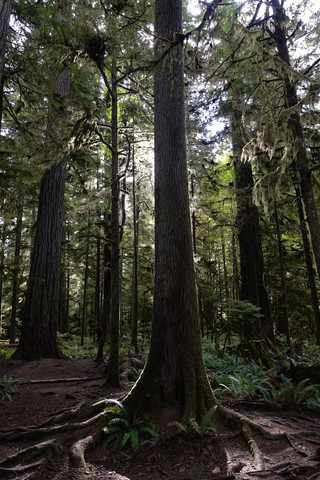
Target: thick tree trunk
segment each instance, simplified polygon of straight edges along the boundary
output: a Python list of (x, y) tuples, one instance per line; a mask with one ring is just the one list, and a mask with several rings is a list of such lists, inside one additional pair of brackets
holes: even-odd
[(59, 297), (60, 263), (64, 206), (65, 172), (65, 157), (60, 162), (51, 166), (44, 174), (41, 181), (39, 203), (35, 238), (31, 261), (28, 285), (25, 304), (22, 313), (22, 328), (19, 346), (14, 354), (14, 358), (32, 359), (47, 358), (61, 358), (62, 356), (57, 340), (57, 332), (59, 317)]
[[(292, 139), (292, 145), (295, 145), (296, 159), (296, 164), (299, 176), (299, 181), (302, 199), (311, 241), (312, 249), (318, 275), (320, 279), (320, 224), (319, 217), (313, 191), (312, 175), (308, 165), (308, 157), (303, 129), (299, 112), (295, 109), (292, 113), (288, 123), (288, 128), (291, 129)], [(285, 27), (286, 23), (286, 15), (278, 0), (271, 0), (271, 4), (274, 12), (274, 22), (275, 26), (274, 37), (278, 49), (279, 57), (288, 65), (290, 65), (290, 60)], [(287, 107), (292, 107), (297, 105), (298, 101), (295, 83), (288, 73), (284, 78), (284, 89)]]
[(259, 215), (258, 208), (254, 205), (252, 197), (253, 179), (251, 164), (240, 162), (241, 153), (244, 145), (241, 133), (241, 111), (236, 108), (236, 100), (234, 103), (234, 110), (230, 118), (232, 138), (237, 206), (237, 217), (238, 237), (240, 252), (240, 270), (241, 278), (240, 299), (247, 300), (261, 309), (261, 323), (260, 334), (264, 337), (274, 341), (272, 314), (271, 316), (271, 308), (268, 294), (264, 284), (264, 266), (262, 246), (259, 222)]
[(193, 255), (188, 188), (185, 128), (182, 28), (182, 0), (156, 0), (155, 9), (156, 60), (154, 93), (155, 105), (155, 287), (151, 345), (148, 359), (144, 370), (136, 385), (125, 400), (129, 408), (145, 409), (147, 395), (153, 406), (161, 407), (168, 404), (176, 407), (184, 420), (201, 417), (212, 404), (214, 398), (207, 377), (202, 358), (200, 325)]

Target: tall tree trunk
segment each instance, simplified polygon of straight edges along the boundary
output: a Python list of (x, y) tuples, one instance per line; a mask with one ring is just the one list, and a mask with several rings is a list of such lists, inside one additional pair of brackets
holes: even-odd
[(25, 303), (21, 313), (22, 321), (22, 328), (19, 346), (14, 354), (14, 358), (32, 359), (47, 358), (61, 358), (62, 356), (57, 340), (57, 332), (59, 317), (59, 295), (60, 273), (60, 263), (64, 206), (65, 172), (65, 158), (62, 158), (59, 163), (52, 165), (44, 174), (41, 181), (38, 212), (35, 236)]
[(85, 262), (85, 266), (83, 286), (83, 299), (82, 310), (81, 333), (81, 345), (84, 345), (84, 339), (87, 332), (87, 311), (88, 307), (87, 302), (88, 277), (89, 271), (89, 259), (90, 237), (91, 224), (90, 217), (90, 209), (88, 215), (87, 236), (86, 241)]
[(105, 214), (104, 231), (105, 241), (104, 239), (103, 264), (104, 269), (103, 280), (103, 299), (102, 312), (99, 324), (98, 323), (97, 335), (98, 351), (96, 359), (97, 362), (101, 361), (103, 356), (103, 350), (108, 334), (110, 330), (110, 315), (111, 293), (111, 246), (110, 223), (109, 219), (107, 214)]
[[(100, 304), (100, 283), (101, 255), (101, 241), (99, 237), (98, 237), (96, 241), (96, 271), (95, 292), (95, 305), (94, 309), (95, 313), (95, 323), (97, 327), (100, 323), (101, 319)], [(94, 336), (94, 340), (95, 342), (97, 328), (96, 330), (95, 328)], [(100, 236), (100, 231), (99, 234)]]
[(282, 295), (282, 315), (278, 321), (278, 329), (280, 333), (285, 333), (288, 347), (291, 349), (291, 345), (289, 323), (289, 305), (287, 291), (287, 285), (285, 273), (285, 266), (281, 236), (277, 204), (274, 200), (274, 215), (276, 228), (277, 238), (279, 257), (279, 262), (281, 283)]
[(238, 238), (240, 251), (240, 270), (241, 278), (240, 299), (248, 301), (261, 309), (261, 328), (260, 334), (264, 337), (274, 341), (273, 324), (269, 296), (264, 284), (264, 264), (261, 237), (259, 222), (259, 215), (258, 208), (254, 205), (252, 197), (253, 179), (251, 164), (240, 162), (241, 154), (244, 144), (241, 132), (241, 113), (236, 104), (238, 95), (236, 95), (233, 104), (233, 112), (230, 118), (233, 151), (234, 169), (236, 189)]
[(66, 229), (67, 228), (63, 227), (62, 253), (61, 257), (60, 278), (59, 301), (59, 331), (64, 333), (68, 333), (68, 288), (67, 281), (68, 283), (67, 274), (67, 261), (66, 244), (67, 246), (66, 237)]
[(0, 132), (1, 134), (2, 116), (3, 101), (4, 81), (5, 52), (7, 37), (8, 36), (9, 22), (12, 9), (12, 0), (0, 0)]
[(156, 66), (154, 79), (155, 121), (155, 286), (151, 344), (147, 363), (137, 383), (125, 400), (129, 407), (133, 409), (146, 407), (146, 394), (153, 406), (163, 407), (169, 404), (177, 408), (177, 415), (181, 414), (183, 419), (200, 418), (212, 404), (213, 396), (204, 367), (202, 356), (199, 312), (193, 260), (193, 251), (189, 201), (185, 129), (183, 47), (182, 32), (182, 0), (156, 0), (155, 7)]
[(296, 192), (301, 234), (303, 243), (307, 272), (311, 296), (314, 313), (316, 332), (316, 340), (318, 345), (320, 345), (320, 314), (318, 297), (317, 288), (315, 280), (315, 272), (313, 267), (312, 256), (310, 250), (308, 235), (307, 231), (305, 227), (305, 220), (300, 190), (296, 187)]
[(23, 208), (21, 204), (18, 207), (18, 211), (16, 224), (15, 239), (14, 265), (13, 270), (12, 296), (11, 306), (12, 304), (11, 312), (10, 335), (10, 343), (13, 344), (15, 343), (16, 331), (17, 301), (18, 301), (19, 277), (20, 269), (20, 256), (21, 242), (22, 224), (22, 220)]
[[(291, 129), (292, 137), (292, 145), (295, 145), (297, 170), (299, 175), (299, 181), (302, 199), (310, 236), (313, 254), (319, 278), (320, 278), (320, 224), (319, 217), (313, 191), (312, 175), (308, 165), (308, 157), (303, 129), (299, 112), (294, 108), (289, 120), (287, 127)], [(273, 8), (275, 29), (273, 34), (277, 47), (279, 56), (286, 64), (290, 66), (290, 58), (287, 44), (286, 27), (286, 17), (285, 12), (278, 0), (271, 0), (271, 4)], [(298, 101), (295, 82), (289, 74), (285, 74), (283, 81), (286, 103), (287, 107), (292, 107), (297, 105)]]
[(119, 374), (119, 357), (120, 335), (120, 245), (119, 222), (119, 172), (118, 149), (118, 98), (116, 72), (116, 62), (113, 60), (112, 71), (112, 130), (111, 134), (112, 152), (112, 166), (111, 185), (112, 196), (111, 219), (111, 252), (112, 256), (111, 263), (111, 319), (110, 342), (110, 348), (106, 384), (117, 387), (120, 383)]
[(133, 222), (134, 240), (133, 263), (132, 290), (131, 315), (132, 331), (131, 340), (131, 344), (134, 346), (136, 354), (138, 351), (138, 339), (137, 341), (138, 333), (138, 254), (139, 232), (139, 197), (136, 192), (136, 175), (135, 166), (134, 149), (133, 145), (132, 156), (132, 174), (133, 180), (132, 184), (133, 206)]
[(4, 219), (1, 224), (1, 236), (0, 257), (0, 337), (2, 334), (2, 307), (3, 291), (4, 269), (5, 250), (6, 230), (6, 223)]

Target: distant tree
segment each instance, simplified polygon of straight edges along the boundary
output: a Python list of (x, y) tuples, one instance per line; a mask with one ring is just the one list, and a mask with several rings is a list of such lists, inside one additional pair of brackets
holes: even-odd
[(247, 300), (261, 309), (260, 330), (259, 334), (263, 337), (274, 340), (272, 315), (270, 301), (265, 284), (264, 275), (264, 264), (261, 235), (259, 221), (259, 213), (258, 208), (253, 202), (253, 196), (252, 191), (254, 184), (251, 164), (248, 162), (242, 162), (241, 159), (242, 150), (245, 144), (242, 133), (241, 122), (242, 124), (241, 99), (239, 93), (233, 92), (234, 96), (232, 103), (232, 112), (230, 116), (230, 124), (232, 141), (237, 205), (237, 220), (238, 238), (240, 250), (240, 266), (241, 280), (240, 295), (242, 300)]

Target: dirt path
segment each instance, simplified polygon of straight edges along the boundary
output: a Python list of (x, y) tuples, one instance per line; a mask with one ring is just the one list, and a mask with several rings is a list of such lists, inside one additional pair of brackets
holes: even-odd
[[(215, 420), (218, 435), (195, 437), (184, 433), (177, 424), (167, 426), (169, 416), (164, 412), (160, 420), (166, 433), (159, 442), (146, 444), (134, 454), (128, 449), (99, 446), (87, 455), (87, 464), (85, 468), (74, 468), (69, 465), (69, 449), (74, 442), (95, 432), (97, 428), (94, 424), (75, 431), (66, 431), (40, 438), (38, 429), (33, 437), (9, 437), (6, 432), (17, 427), (26, 427), (43, 423), (48, 419), (57, 418), (62, 412), (74, 409), (83, 402), (90, 404), (101, 398), (118, 398), (124, 391), (103, 387), (103, 366), (97, 369), (94, 361), (85, 359), (59, 360), (45, 360), (28, 362), (8, 360), (0, 361), (0, 379), (4, 375), (25, 381), (12, 398), (12, 402), (2, 401), (0, 406), (0, 478), (6, 479), (35, 480), (156, 480), (231, 479), (244, 480), (265, 478), (269, 480), (279, 480), (285, 478), (320, 479), (320, 421), (317, 415), (301, 411), (271, 411), (252, 405), (233, 405), (234, 409), (272, 434), (273, 438), (266, 438), (250, 428), (249, 436), (255, 440), (248, 445), (255, 445), (262, 454), (263, 467), (260, 472), (250, 453), (243, 434), (234, 427), (229, 429)], [(18, 462), (2, 463), (8, 457), (32, 445), (48, 441), (49, 448), (45, 450), (45, 463), (41, 455), (28, 460), (26, 453), (21, 455)], [(16, 464), (35, 464), (40, 457), (41, 465), (20, 472)], [(15, 468), (15, 471), (5, 471), (1, 468)], [(54, 379), (67, 380), (54, 383)], [(30, 380), (39, 382), (28, 383)]]

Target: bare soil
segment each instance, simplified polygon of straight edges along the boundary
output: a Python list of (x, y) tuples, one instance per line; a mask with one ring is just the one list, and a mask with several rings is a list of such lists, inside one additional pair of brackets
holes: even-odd
[[(0, 360), (0, 380), (4, 375), (25, 381), (12, 397), (12, 401), (0, 400), (0, 478), (27, 480), (168, 480), (209, 480), (233, 479), (243, 480), (264, 478), (269, 480), (290, 479), (314, 480), (320, 477), (320, 418), (316, 413), (298, 410), (270, 410), (259, 405), (238, 403), (228, 406), (263, 428), (274, 437), (268, 436), (250, 430), (248, 439), (233, 426), (225, 426), (217, 419), (213, 419), (217, 434), (198, 436), (184, 433), (173, 421), (175, 412), (169, 409), (154, 418), (164, 431), (162, 439), (156, 443), (149, 442), (134, 453), (127, 447), (103, 447), (101, 442), (86, 454), (86, 467), (72, 468), (69, 459), (70, 446), (78, 440), (97, 433), (103, 424), (85, 426), (80, 429), (63, 432), (52, 432), (46, 436), (40, 429), (35, 429), (33, 437), (29, 435), (32, 426), (43, 424), (47, 420), (58, 416), (61, 412), (70, 411), (83, 402), (91, 404), (101, 398), (120, 398), (130, 386), (126, 385), (121, 390), (104, 387), (104, 366), (97, 368), (93, 360), (83, 359), (56, 360), (44, 359), (39, 361)], [(30, 459), (24, 450), (30, 446), (55, 438), (53, 446)], [(260, 469), (249, 450), (254, 445), (261, 452), (264, 464)], [(19, 456), (11, 462), (4, 462), (8, 457), (20, 452)], [(26, 438), (15, 435), (18, 431), (20, 427), (20, 432), (29, 432)], [(41, 465), (35, 465), (40, 457)], [(36, 380), (45, 382), (29, 383)]]

